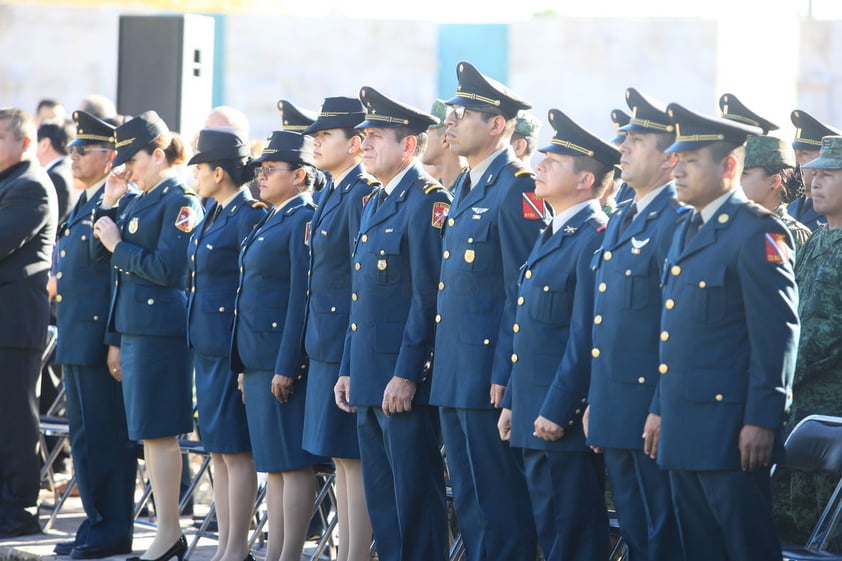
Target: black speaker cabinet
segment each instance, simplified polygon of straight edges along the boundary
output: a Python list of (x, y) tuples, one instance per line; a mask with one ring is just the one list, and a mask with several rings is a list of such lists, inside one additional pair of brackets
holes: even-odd
[[(164, 16), (119, 16), (119, 53), (117, 109), (121, 115), (133, 116), (147, 110), (155, 110), (172, 130), (185, 134), (191, 134), (201, 128), (212, 107), (214, 40), (214, 21), (211, 17), (195, 15), (168, 15)], [(189, 145), (190, 138), (184, 138)]]

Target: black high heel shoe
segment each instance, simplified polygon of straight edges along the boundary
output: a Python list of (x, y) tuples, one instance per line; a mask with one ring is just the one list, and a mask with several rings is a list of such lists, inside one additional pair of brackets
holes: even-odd
[(125, 561), (168, 561), (173, 557), (177, 557), (178, 561), (183, 561), (185, 555), (188, 547), (186, 539), (183, 533), (174, 544), (166, 552), (156, 559), (146, 559), (139, 556), (128, 557)]

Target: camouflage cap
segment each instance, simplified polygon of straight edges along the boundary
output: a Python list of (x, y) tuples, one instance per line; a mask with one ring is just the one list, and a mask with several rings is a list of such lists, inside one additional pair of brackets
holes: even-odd
[(746, 142), (744, 168), (760, 167), (776, 169), (788, 167), (794, 168), (796, 164), (794, 153), (789, 143), (779, 138), (770, 136), (749, 136)]
[(842, 136), (825, 136), (822, 140), (819, 156), (817, 159), (813, 160), (802, 166), (803, 168), (814, 169), (842, 169)]
[(429, 129), (445, 127), (446, 126), (444, 122), (446, 117), (447, 106), (443, 99), (436, 99), (433, 103), (429, 113), (439, 119), (439, 122), (430, 126)]
[(537, 138), (541, 123), (535, 116), (530, 113), (522, 110), (517, 117), (514, 132), (522, 135), (526, 137)]

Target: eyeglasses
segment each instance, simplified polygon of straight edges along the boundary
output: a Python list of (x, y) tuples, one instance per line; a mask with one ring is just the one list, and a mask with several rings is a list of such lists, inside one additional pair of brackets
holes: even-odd
[(460, 120), (465, 117), (466, 111), (470, 111), (478, 113), (482, 113), (495, 116), (502, 115), (499, 111), (489, 110), (473, 107), (469, 108), (459, 105), (453, 105), (447, 107), (446, 116), (454, 115), (455, 120)]
[(79, 146), (71, 146), (68, 150), (70, 155), (76, 154), (82, 157), (89, 153), (96, 152), (111, 152), (111, 149), (103, 148), (91, 148), (84, 145)]
[(254, 178), (259, 179), (262, 177), (267, 177), (273, 172), (282, 170), (287, 171), (292, 171), (299, 168), (297, 167), (273, 166), (268, 166), (264, 167), (254, 167)]

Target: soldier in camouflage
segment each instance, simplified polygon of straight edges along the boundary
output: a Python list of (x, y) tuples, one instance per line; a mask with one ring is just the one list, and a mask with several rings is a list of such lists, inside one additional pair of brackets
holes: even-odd
[(796, 164), (793, 150), (788, 144), (779, 138), (768, 136), (753, 136), (748, 138), (746, 143), (745, 166), (741, 179), (741, 184), (748, 198), (775, 213), (791, 233), (797, 249), (802, 247), (811, 234), (811, 230), (787, 213), (787, 204), (803, 193), (803, 187), (800, 176), (796, 171)]

